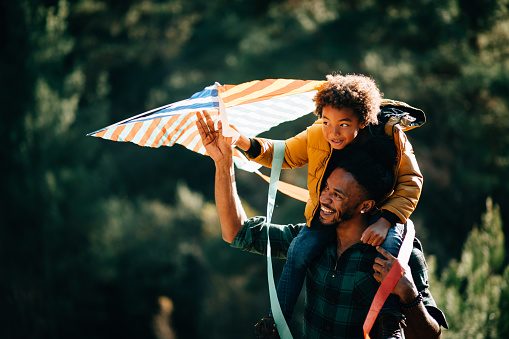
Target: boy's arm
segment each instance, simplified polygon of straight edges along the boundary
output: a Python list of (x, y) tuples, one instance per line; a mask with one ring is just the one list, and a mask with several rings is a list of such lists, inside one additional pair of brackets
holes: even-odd
[(251, 139), (241, 134), (240, 135), (238, 139), (235, 144), (236, 146), (245, 152), (247, 152), (251, 147)]
[(423, 178), (421, 173), (412, 147), (405, 134), (399, 125), (394, 125), (393, 129), (393, 137), (396, 147), (399, 166), (396, 170), (395, 185), (393, 193), (387, 198), (381, 208), (382, 212), (380, 218), (363, 232), (361, 239), (362, 242), (375, 246), (381, 245), (384, 241), (390, 226), (399, 223), (405, 223), (416, 208), (422, 190)]
[[(240, 141), (241, 145), (237, 144), (242, 150), (246, 151), (246, 154), (249, 159), (269, 168), (271, 167), (273, 152), (273, 146), (274, 144), (272, 140), (264, 138), (255, 138), (251, 139), (241, 136)], [(282, 166), (284, 168), (295, 168), (304, 166), (308, 162), (307, 147), (307, 130), (306, 130), (291, 138), (285, 140), (285, 157)]]
[[(412, 146), (400, 126), (396, 125), (394, 128), (394, 140), (398, 152), (399, 166), (396, 173), (396, 182), (394, 191), (383, 204), (381, 209), (391, 213), (400, 219), (400, 222), (404, 224), (416, 208), (421, 193), (423, 182), (423, 177), (420, 171)], [(390, 216), (390, 214), (385, 214), (385, 216)]]

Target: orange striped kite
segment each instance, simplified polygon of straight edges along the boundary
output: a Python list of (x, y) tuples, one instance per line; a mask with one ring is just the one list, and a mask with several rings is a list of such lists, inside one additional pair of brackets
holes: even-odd
[[(210, 110), (214, 120), (222, 120), (223, 130), (224, 135), (232, 131), (224, 128), (230, 123), (236, 127), (240, 133), (248, 137), (253, 137), (267, 130), (284, 122), (294, 120), (315, 110), (312, 99), (318, 89), (325, 81), (285, 79), (266, 79), (252, 81), (235, 85), (221, 85), (217, 82), (196, 93), (189, 98), (154, 109), (148, 111), (88, 134), (87, 135), (115, 141), (132, 142), (141, 146), (149, 147), (172, 146), (176, 143), (201, 154), (206, 154), (195, 124), (196, 119), (195, 112), (203, 110)], [(239, 151), (235, 150), (234, 158), (236, 166), (241, 169), (256, 173), (268, 180), (258, 170), (261, 166), (248, 160)], [(281, 191), (299, 200), (307, 201), (307, 190), (282, 183)]]

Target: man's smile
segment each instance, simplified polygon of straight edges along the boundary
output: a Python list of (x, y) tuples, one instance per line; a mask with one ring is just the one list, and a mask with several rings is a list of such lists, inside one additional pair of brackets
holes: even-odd
[(323, 212), (325, 214), (330, 215), (328, 214), (333, 214), (335, 211), (322, 205), (320, 207), (321, 212)]

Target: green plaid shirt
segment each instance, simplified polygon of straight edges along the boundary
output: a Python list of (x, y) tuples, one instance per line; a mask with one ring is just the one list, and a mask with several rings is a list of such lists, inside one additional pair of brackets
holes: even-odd
[[(373, 271), (372, 266), (378, 253), (374, 247), (360, 243), (355, 244), (349, 248), (338, 258), (335, 243), (331, 243), (313, 263), (307, 270), (306, 281), (306, 293), (304, 331), (306, 338), (363, 338), (362, 326), (379, 285), (373, 277)], [(246, 221), (230, 246), (247, 251), (264, 255), (266, 254), (267, 233), (267, 225), (264, 217), (255, 217)], [(291, 241), (306, 224), (286, 225), (280, 225), (270, 224), (270, 238), (273, 257), (285, 258)], [(427, 289), (427, 269), (421, 250), (415, 247), (409, 264), (411, 268), (417, 288), (423, 293), (425, 305), (436, 306), (433, 299)]]

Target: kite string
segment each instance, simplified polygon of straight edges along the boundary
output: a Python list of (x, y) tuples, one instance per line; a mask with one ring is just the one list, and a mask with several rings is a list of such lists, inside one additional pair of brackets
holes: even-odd
[(270, 235), (270, 224), (275, 203), (275, 199), (277, 192), (277, 186), (284, 157), (285, 141), (274, 141), (274, 151), (272, 163), (270, 181), (268, 193), (267, 212), (267, 216), (266, 220), (267, 224), (267, 273), (269, 289), (269, 294), (272, 313), (279, 334), (282, 339), (292, 339), (292, 336), (281, 309), (277, 295), (275, 286), (271, 256)]

